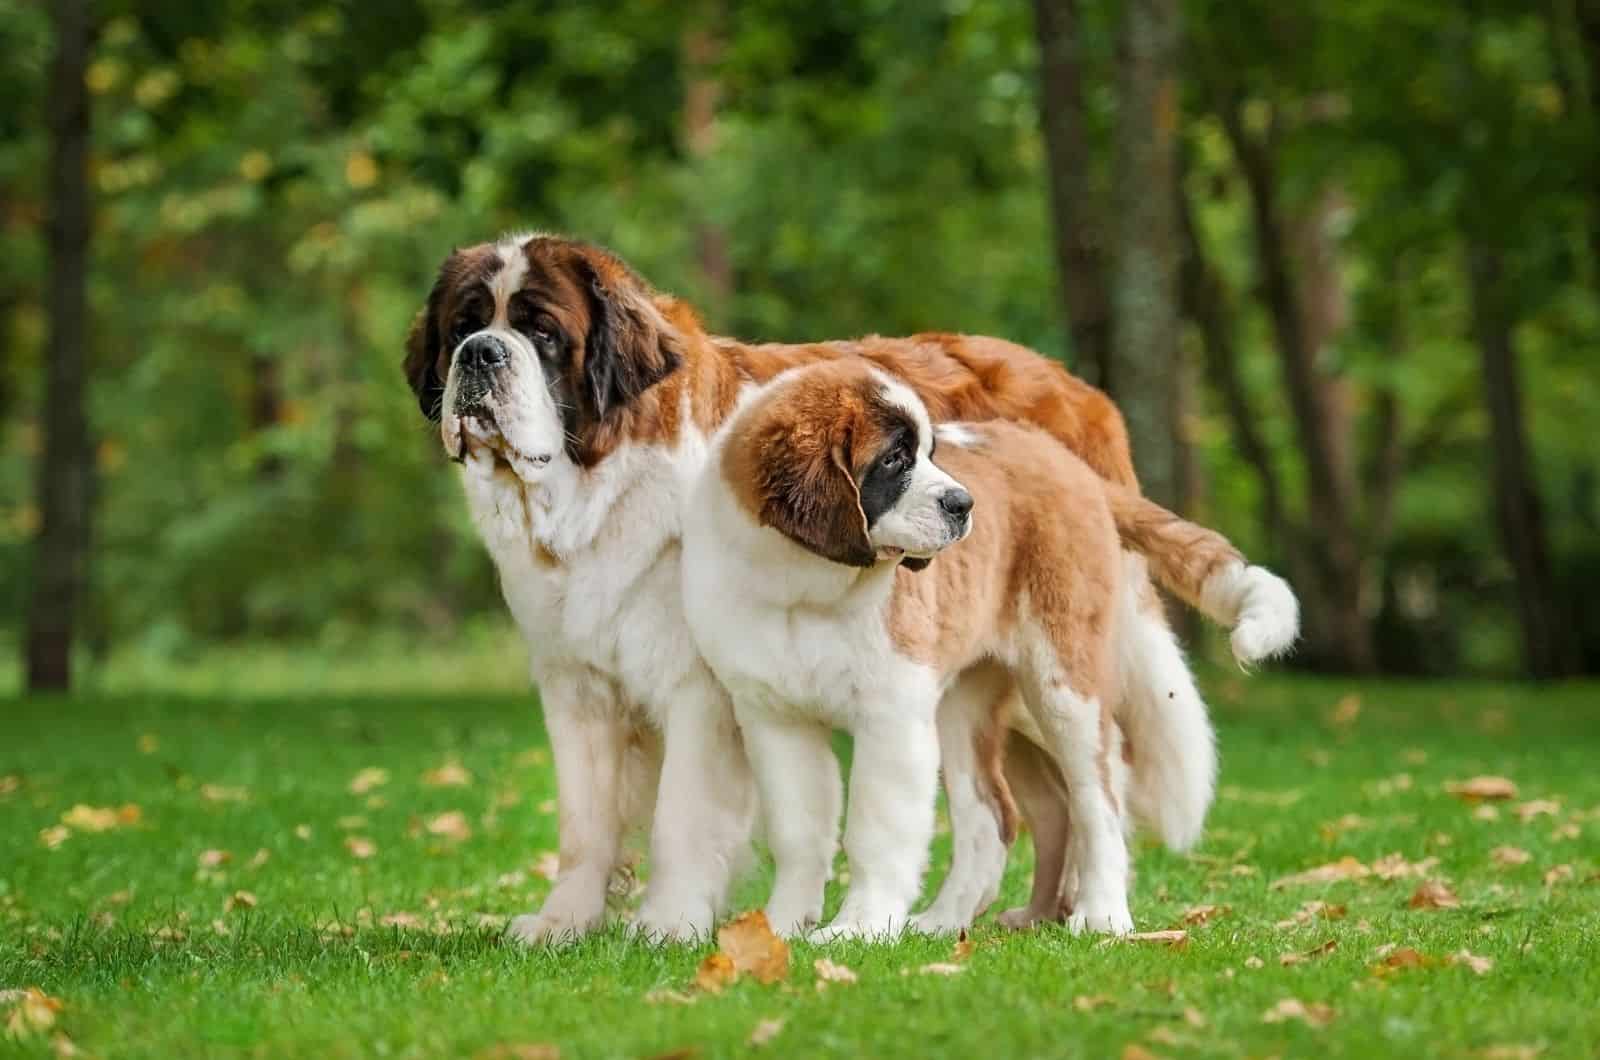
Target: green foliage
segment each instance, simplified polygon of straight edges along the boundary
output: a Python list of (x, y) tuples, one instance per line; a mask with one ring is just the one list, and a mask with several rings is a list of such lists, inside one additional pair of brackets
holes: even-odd
[[(1060, 356), (1066, 347), (1052, 262), (1030, 8), (1018, 2), (879, 0), (853, 6), (552, 0), (538, 5), (425, 0), (380, 5), (230, 0), (204, 5), (107, 3), (89, 79), (94, 96), (93, 422), (101, 441), (91, 646), (173, 651), (193, 641), (251, 633), (339, 640), (356, 627), (451, 630), (464, 618), (498, 610), (492, 572), (466, 525), (453, 481), (397, 370), (404, 333), (445, 251), (513, 228), (562, 230), (612, 245), (659, 285), (700, 302), (712, 327), (754, 338), (808, 338), (935, 328), (1001, 334)], [(1399, 395), (1407, 457), (1392, 536), (1375, 559), (1374, 579), (1414, 588), (1380, 592), (1405, 637), (1431, 640), (1430, 666), (1510, 667), (1514, 641), (1485, 476), (1487, 438), (1461, 273), (1464, 237), (1503, 234), (1540, 477), (1564, 584), (1592, 591), (1600, 564), (1597, 468), (1583, 425), (1600, 412), (1600, 312), (1593, 259), (1595, 118), (1583, 101), (1583, 42), (1575, 27), (1516, 5), (1358, 3), (1307, 8), (1197, 0), (1189, 4), (1186, 124), (1205, 240), (1239, 300), (1243, 371), (1287, 486), (1299, 495), (1293, 436), (1264, 316), (1254, 302), (1248, 211), (1204, 87), (1220, 71), (1284, 111), (1281, 196), (1292, 207), (1336, 181), (1348, 205), (1339, 218), (1350, 322), (1328, 354), (1347, 384), (1356, 437), (1365, 437), (1380, 393)], [(30, 501), (43, 347), (42, 104), (50, 41), (40, 8), (0, 2), (0, 309), (0, 603), (19, 614), (36, 514)], [(1210, 520), (1260, 554), (1256, 482), (1210, 402), (1197, 417)], [(1090, 131), (1103, 181), (1115, 119), (1113, 14), (1090, 4), (1085, 34)], [(701, 28), (718, 40), (716, 138), (708, 151), (689, 151), (683, 126), (685, 34)], [(707, 227), (724, 238), (734, 284), (724, 295), (699, 266), (696, 233)]]

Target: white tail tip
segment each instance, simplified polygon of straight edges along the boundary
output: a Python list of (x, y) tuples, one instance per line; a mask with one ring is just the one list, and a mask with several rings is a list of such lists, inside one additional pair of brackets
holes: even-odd
[(1230, 642), (1235, 659), (1244, 666), (1285, 653), (1292, 647), (1299, 635), (1299, 610), (1297, 598), (1284, 580), (1264, 568), (1236, 563), (1209, 578), (1202, 590), (1201, 609), (1220, 624), (1232, 627)]

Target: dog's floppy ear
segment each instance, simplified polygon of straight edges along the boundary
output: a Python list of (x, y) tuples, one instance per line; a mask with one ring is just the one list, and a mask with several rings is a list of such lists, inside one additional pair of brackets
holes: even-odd
[(424, 416), (436, 423), (440, 418), (445, 382), (438, 376), (437, 365), (443, 341), (442, 332), (443, 324), (439, 317), (454, 258), (453, 253), (443, 266), (423, 308), (413, 318), (406, 341), (406, 356), (403, 363), (405, 373)]
[(868, 528), (858, 486), (851, 471), (850, 436), (848, 431), (839, 439), (816, 446), (777, 444), (766, 448), (770, 462), (764, 474), (761, 520), (816, 554), (832, 561), (858, 567), (873, 567), (876, 557), (868, 538)]
[(649, 300), (649, 296), (628, 277), (609, 283), (590, 267), (586, 268), (592, 314), (583, 367), (584, 385), (596, 420), (603, 420), (611, 410), (628, 406), (652, 386), (669, 376), (682, 362), (681, 337)]

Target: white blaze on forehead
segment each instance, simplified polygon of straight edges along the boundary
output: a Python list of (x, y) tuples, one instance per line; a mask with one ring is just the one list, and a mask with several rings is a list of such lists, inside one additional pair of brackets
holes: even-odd
[(903, 383), (874, 370), (873, 374), (880, 384), (880, 396), (887, 403), (903, 409), (911, 418), (916, 425), (919, 451), (926, 452), (930, 449), (932, 442), (932, 429), (930, 419), (923, 403), (910, 388)]
[(495, 244), (495, 251), (501, 262), (500, 267), (489, 277), (488, 286), (491, 294), (495, 301), (495, 320), (505, 320), (509, 298), (522, 288), (529, 267), (525, 246), (534, 237), (528, 234), (518, 233), (503, 237)]

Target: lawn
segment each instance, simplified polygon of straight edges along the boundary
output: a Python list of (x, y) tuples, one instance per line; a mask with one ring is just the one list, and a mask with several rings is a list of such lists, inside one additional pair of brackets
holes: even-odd
[[(1012, 936), (983, 921), (961, 954), (949, 939), (793, 947), (788, 978), (766, 985), (747, 975), (715, 995), (696, 988), (696, 968), (716, 947), (636, 946), (615, 929), (571, 948), (528, 952), (499, 943), (498, 926), (542, 901), (555, 848), (554, 781), (534, 698), (504, 688), (480, 694), (392, 679), (383, 695), (240, 692), (240, 679), (160, 695), (110, 690), (67, 701), (10, 700), (0, 707), (0, 991), (37, 987), (43, 997), (0, 1001), (0, 1054), (159, 1057), (248, 1055), (541, 1057), (786, 1055), (901, 1056), (1594, 1056), (1600, 1037), (1600, 688), (1328, 683), (1222, 673), (1207, 679), (1224, 749), (1223, 786), (1204, 845), (1186, 856), (1140, 845), (1132, 908), (1141, 930), (1184, 929), (1182, 944), (1074, 938), (1057, 929)], [(1515, 781), (1515, 797), (1474, 803), (1446, 786), (1488, 773)], [(1030, 865), (1026, 839), (1016, 849), (1003, 903), (1021, 901)], [(853, 970), (856, 982), (819, 982), (819, 957)], [(1345, 878), (1279, 883), (1286, 877), (1332, 863)], [(739, 906), (760, 905), (761, 877), (742, 885)]]

